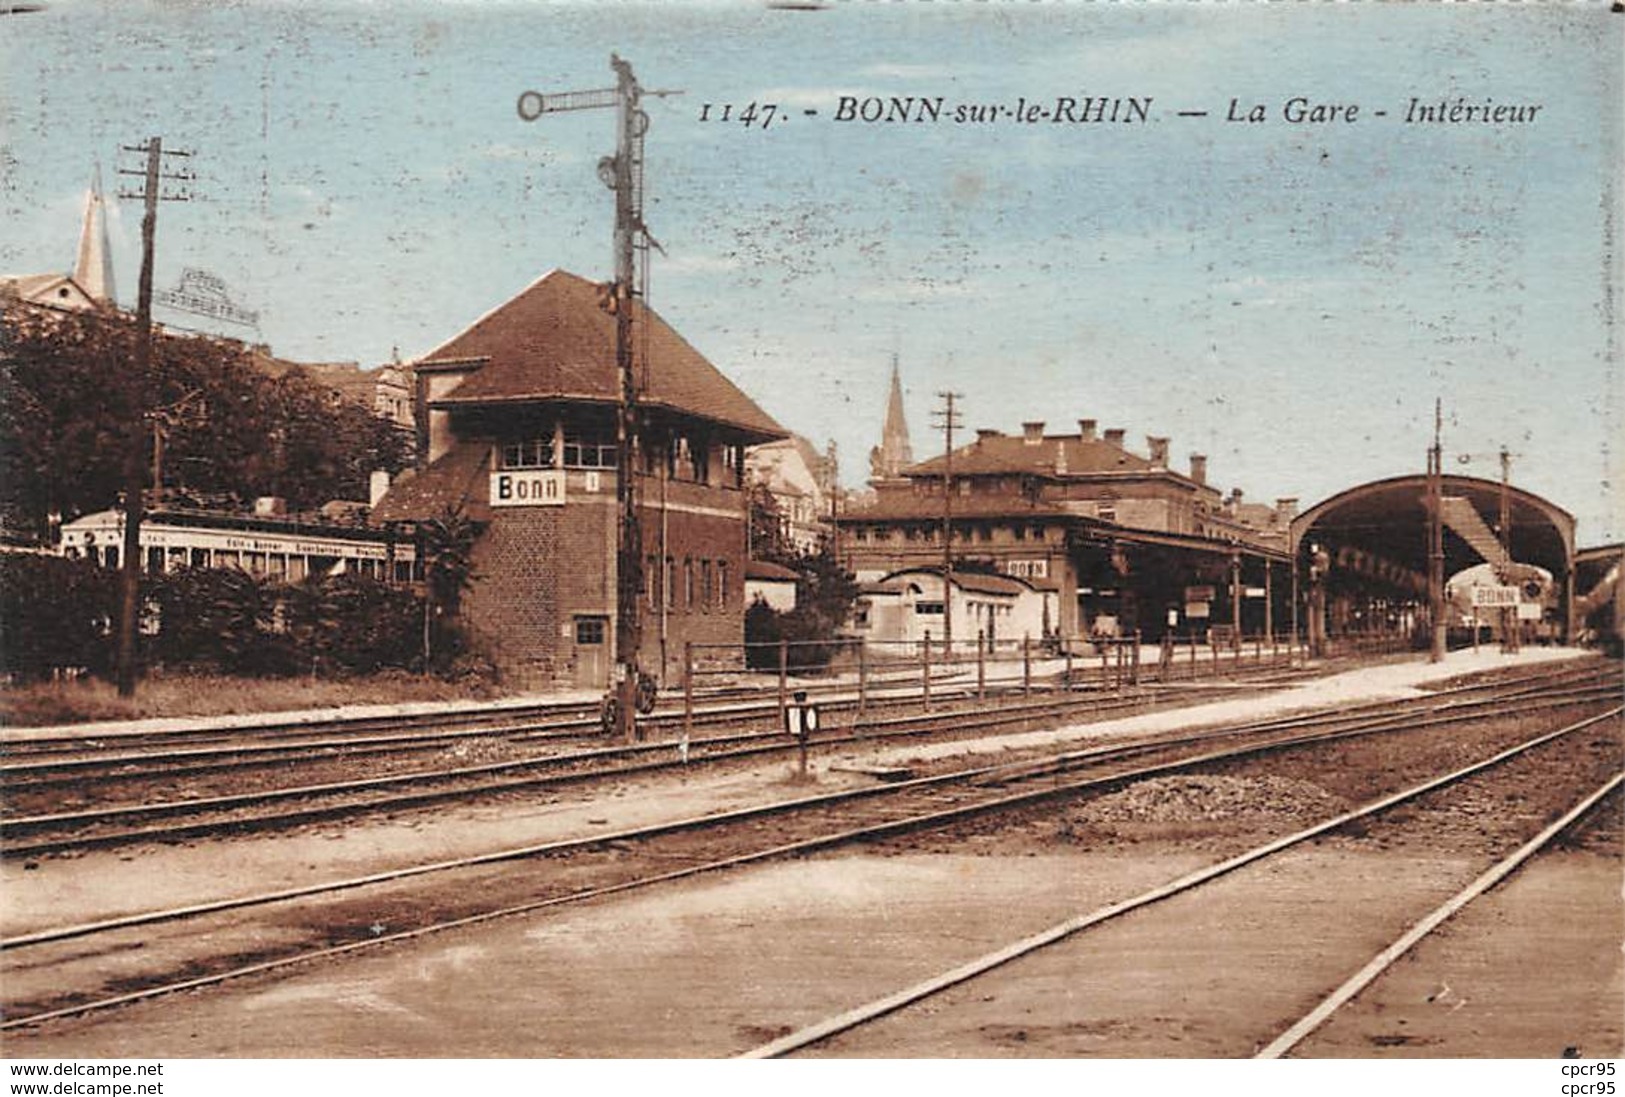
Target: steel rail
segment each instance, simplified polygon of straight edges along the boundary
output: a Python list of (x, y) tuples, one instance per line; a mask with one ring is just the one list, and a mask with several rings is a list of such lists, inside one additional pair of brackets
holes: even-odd
[[(983, 802), (852, 827), (708, 862), (608, 885), (455, 918), (389, 934), (287, 956), (99, 1000), (0, 1021), (0, 1030), (22, 1027), (57, 1017), (86, 1013), (391, 942), (415, 939), (427, 934), (780, 857), (820, 851), (840, 845), (926, 829), (982, 815), (1226, 759), (1269, 752), (1300, 743), (1333, 740), (1366, 733), (1345, 731), (1283, 742), (1249, 745), (1057, 786), (1012, 794)], [(801, 808), (886, 794), (901, 786), (883, 787), (807, 797), (577, 839), (573, 839), (377, 874), (357, 880), (289, 890), (265, 897), (221, 901), (170, 912), (155, 912), (11, 939), (0, 946), (18, 947), (122, 928), (350, 888), (442, 870), (604, 846), (635, 839), (714, 827), (723, 823), (759, 818)], [(1447, 781), (1483, 769), (1536, 746), (1620, 715), (1620, 707), (1543, 735), (1456, 772)], [(1299, 841), (1370, 811), (1414, 797), (1440, 783), (1435, 780), (1299, 834)], [(923, 785), (942, 778), (922, 778), (910, 784)], [(978, 767), (987, 772), (1004, 767)]]
[[(97, 933), (367, 886), (431, 873), (540, 856), (700, 828), (708, 824), (736, 822), (808, 807), (821, 807), (902, 792), (948, 786), (957, 783), (1004, 784), (1060, 774), (1080, 766), (1227, 737), (1227, 731), (1211, 729), (1172, 739), (1103, 745), (1034, 762), (1022, 760), (980, 766), (883, 785), (823, 793), (592, 836), (541, 843), (401, 868), (355, 878), (139, 914), (0, 939), (0, 951), (54, 942)], [(1335, 728), (1281, 740), (1250, 743), (1197, 755), (1122, 774), (1093, 778), (1078, 787), (1113, 783), (1252, 754), (1395, 730), (1394, 721), (1386, 720), (1351, 728)], [(1478, 717), (1465, 714), (1435, 716), (1422, 724), (1407, 720), (1406, 729), (1447, 725)], [(995, 800), (995, 806), (1007, 806), (1006, 800)], [(1240, 731), (1249, 735), (1252, 729), (1244, 725)]]
[(1066, 920), (923, 981), (802, 1028), (740, 1054), (739, 1059), (777, 1058), (885, 1016), (1103, 923), (1193, 889), (1349, 823), (1377, 814), (1505, 762), (1544, 744), (1621, 715), (1625, 708), (1619, 707), (1541, 735), (1442, 776), (1434, 778), (1208, 866), (1183, 875), (1140, 894)]
[(1376, 979), (1396, 961), (1445, 922), (1527, 862), (1625, 781), (1625, 773), (1617, 773), (1534, 837), (1487, 870), (1445, 902), (1414, 924), (1312, 1009), (1253, 1057), (1259, 1059), (1276, 1059), (1289, 1052)]
[[(327, 804), (238, 818), (214, 819), (25, 842), (9, 842), (0, 848), (0, 857), (14, 858), (72, 849), (96, 848), (135, 841), (200, 836), (328, 820), (353, 814), (510, 792), (529, 788), (641, 775), (687, 764), (736, 760), (797, 749), (777, 736), (764, 743), (762, 735), (756, 734), (693, 741), (687, 755), (606, 768), (547, 774), (474, 786), (392, 795), (349, 804)], [(23, 817), (0, 824), (0, 833), (8, 837), (17, 833), (87, 825), (119, 818), (153, 818), (235, 808), (468, 777), (508, 770), (559, 768), (608, 757), (633, 757), (670, 752), (670, 744), (642, 744), (470, 767), (137, 806), (125, 805), (56, 815)], [(954, 719), (961, 735), (1058, 716), (1068, 702), (1053, 700), (992, 711), (894, 718), (895, 730), (864, 736), (868, 740), (936, 734), (940, 721)], [(1184, 736), (1162, 737), (1114, 745), (1112, 752), (1153, 749), (1212, 737), (1360, 719), (1356, 712), (1389, 706), (1390, 721), (1410, 718), (1409, 712), (1393, 710), (1394, 701), (1384, 701), (1251, 724), (1225, 725)], [(1433, 711), (1502, 703), (1498, 696), (1437, 704), (1436, 695), (1399, 702)], [(742, 743), (750, 745), (705, 754), (707, 747)], [(844, 745), (852, 741), (833, 734), (821, 744)], [(1464, 693), (1497, 688), (1493, 686), (1459, 687)]]

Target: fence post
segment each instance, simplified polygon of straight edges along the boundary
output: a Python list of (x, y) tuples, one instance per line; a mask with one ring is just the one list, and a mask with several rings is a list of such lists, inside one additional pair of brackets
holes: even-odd
[(854, 722), (854, 731), (864, 715), (866, 706), (867, 694), (867, 640), (864, 638), (859, 640), (858, 659), (858, 683), (857, 716)]
[(1064, 655), (1064, 668), (1063, 689), (1070, 697), (1071, 691), (1073, 668), (1073, 655), (1069, 638), (1066, 643)]
[(683, 724), (679, 751), (681, 762), (687, 764), (693, 721), (693, 641), (686, 641), (684, 647), (684, 660), (682, 676), (683, 696)]
[(929, 711), (931, 698), (930, 679), (930, 637), (927, 632), (921, 643), (922, 711)]
[(986, 695), (985, 682), (985, 675), (984, 632), (979, 630), (977, 636), (977, 696), (979, 701), (984, 700)]
[(1193, 681), (1198, 677), (1197, 662), (1197, 654), (1196, 637), (1194, 627), (1189, 631), (1190, 676)]
[(1140, 632), (1136, 628), (1132, 637), (1130, 684), (1137, 687), (1139, 683), (1139, 674), (1141, 638)]
[(1029, 696), (1031, 691), (1031, 655), (1030, 634), (1024, 634), (1022, 645), (1023, 671), (1023, 696)]
[(786, 639), (781, 638), (778, 645), (778, 726), (783, 729), (786, 725), (788, 701), (787, 690), (787, 661), (788, 643)]

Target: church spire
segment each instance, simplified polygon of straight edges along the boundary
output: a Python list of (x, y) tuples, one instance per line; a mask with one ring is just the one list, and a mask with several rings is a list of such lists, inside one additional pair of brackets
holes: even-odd
[(72, 275), (75, 282), (92, 298), (101, 304), (115, 305), (115, 291), (101, 182), (101, 171), (98, 163), (88, 194), (75, 266)]
[(907, 425), (904, 415), (902, 391), (897, 355), (893, 354), (890, 388), (883, 429), (881, 445), (871, 451), (871, 471), (874, 479), (893, 479), (898, 477), (902, 469), (914, 463)]

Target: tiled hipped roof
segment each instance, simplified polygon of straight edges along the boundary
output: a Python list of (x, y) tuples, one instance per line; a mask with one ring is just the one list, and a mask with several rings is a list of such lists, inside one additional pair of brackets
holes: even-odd
[[(1046, 476), (1082, 475), (1115, 472), (1147, 472), (1158, 468), (1151, 461), (1103, 439), (1085, 439), (1075, 436), (1048, 436), (1035, 443), (1019, 435), (987, 435), (953, 452), (954, 475), (1031, 474)], [(941, 475), (944, 458), (938, 456), (907, 468), (903, 474), (910, 476)]]
[[(599, 285), (568, 272), (553, 270), (419, 362), (427, 367), (448, 359), (484, 359), (487, 363), (438, 401), (435, 406), (461, 406), (566, 399), (615, 402), (619, 393), (615, 346), (615, 318), (602, 305)], [(634, 329), (640, 353), (647, 348), (647, 387), (639, 397), (645, 404), (669, 408), (734, 428), (748, 443), (784, 438), (788, 433), (650, 309), (636, 301)]]

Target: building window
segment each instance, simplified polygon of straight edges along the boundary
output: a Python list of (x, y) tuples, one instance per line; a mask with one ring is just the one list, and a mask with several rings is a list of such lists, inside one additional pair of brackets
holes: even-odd
[(915, 613), (918, 615), (935, 615), (939, 616), (944, 614), (944, 603), (940, 601), (920, 601), (915, 603)]
[[(566, 431), (562, 438), (562, 468), (605, 469), (616, 468), (618, 461), (618, 445), (612, 433)], [(555, 467), (554, 433), (549, 432), (503, 445), (500, 452), (500, 464), (503, 469), (549, 469)]]
[(724, 560), (717, 560), (717, 604), (720, 609), (725, 609), (727, 605), (728, 593), (728, 562)]
[(553, 467), (553, 449), (552, 436), (534, 437), (526, 440), (503, 445), (501, 453), (501, 466), (506, 469), (532, 469)]
[(695, 607), (695, 572), (694, 561), (690, 558), (685, 558), (684, 564), (685, 610), (692, 612)]
[(663, 578), (663, 589), (666, 609), (676, 609), (675, 562), (673, 557), (668, 556), (665, 560)]
[(607, 622), (605, 618), (599, 617), (578, 617), (575, 621), (575, 643), (579, 646), (601, 646), (606, 642)]
[(602, 436), (587, 436), (565, 432), (563, 449), (563, 463), (566, 468), (613, 468), (617, 466), (618, 446), (613, 436), (607, 439)]
[(709, 611), (714, 601), (712, 561), (708, 560), (701, 560), (701, 605), (703, 610)]

